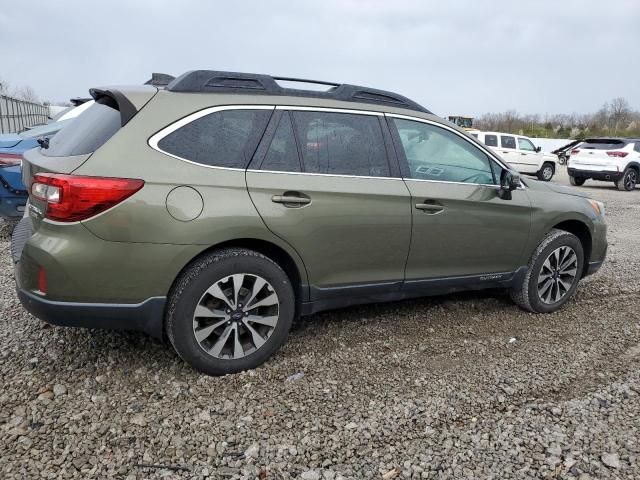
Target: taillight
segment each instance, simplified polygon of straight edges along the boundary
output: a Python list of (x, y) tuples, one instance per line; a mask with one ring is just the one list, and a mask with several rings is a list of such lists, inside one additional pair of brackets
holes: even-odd
[(58, 174), (36, 174), (31, 185), (31, 194), (36, 198), (47, 203), (45, 217), (52, 220), (63, 222), (71, 222), (87, 219), (112, 207), (129, 197), (142, 188), (144, 184), (144, 180), (117, 178), (81, 176)]
[(572, 149), (570, 153), (572, 155), (574, 155), (580, 152), (580, 150), (578, 149)]
[(20, 155), (3, 153), (1, 154), (0, 155), (0, 165), (4, 166), (5, 165), (15, 165), (20, 164), (22, 156)]
[(628, 154), (628, 152), (620, 151), (607, 151), (606, 154), (611, 157), (615, 157), (622, 158), (626, 157)]

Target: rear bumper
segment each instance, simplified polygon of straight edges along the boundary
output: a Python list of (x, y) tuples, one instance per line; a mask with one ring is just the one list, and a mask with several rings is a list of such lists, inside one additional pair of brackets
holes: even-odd
[(38, 318), (48, 323), (58, 326), (141, 331), (162, 340), (164, 307), (166, 302), (166, 297), (154, 297), (137, 304), (113, 304), (64, 302), (48, 300), (18, 287), (18, 296), (25, 309)]
[(571, 167), (567, 169), (567, 171), (569, 176), (580, 178), (599, 180), (606, 181), (617, 181), (622, 177), (623, 173), (618, 171), (610, 170), (590, 170), (578, 168)]
[(25, 206), (28, 198), (26, 195), (0, 195), (0, 217), (13, 220), (17, 220), (24, 215)]

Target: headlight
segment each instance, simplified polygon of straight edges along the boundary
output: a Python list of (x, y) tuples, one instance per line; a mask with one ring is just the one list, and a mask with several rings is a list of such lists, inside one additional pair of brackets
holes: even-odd
[(588, 199), (589, 203), (592, 208), (598, 215), (605, 216), (605, 206), (602, 202), (591, 199)]

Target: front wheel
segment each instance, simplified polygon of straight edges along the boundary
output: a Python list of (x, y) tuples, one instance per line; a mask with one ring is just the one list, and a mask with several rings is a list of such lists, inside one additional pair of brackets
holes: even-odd
[(635, 190), (638, 179), (638, 173), (634, 168), (628, 167), (624, 172), (622, 176), (619, 180), (615, 182), (617, 189), (623, 191), (631, 191)]
[(180, 277), (171, 291), (166, 318), (166, 329), (169, 339), (180, 357), (197, 369), (210, 375), (223, 375), (255, 368), (265, 362), (286, 341), (295, 313), (295, 297), (292, 285), (286, 273), (272, 260), (257, 252), (243, 249), (224, 249), (207, 255), (195, 261)]
[(582, 274), (584, 263), (584, 255), (582, 246), (579, 239), (569, 232), (553, 229), (543, 240), (533, 253), (529, 263), (527, 273), (523, 281), (512, 287), (511, 297), (516, 304), (526, 310), (537, 313), (547, 313), (556, 311), (566, 303), (574, 293)]
[(555, 169), (553, 163), (547, 162), (545, 162), (540, 170), (538, 171), (537, 176), (539, 180), (544, 181), (550, 181), (555, 173)]

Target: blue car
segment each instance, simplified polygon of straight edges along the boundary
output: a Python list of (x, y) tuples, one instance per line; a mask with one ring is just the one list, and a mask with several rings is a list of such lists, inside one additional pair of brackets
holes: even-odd
[(28, 196), (26, 188), (22, 182), (22, 173), (20, 165), (5, 165), (0, 167), (0, 216), (6, 220), (16, 220), (23, 216), (24, 211)]
[(19, 134), (8, 134), (0, 135), (0, 216), (6, 220), (18, 219), (22, 217), (27, 200), (27, 190), (22, 182), (20, 164), (23, 153), (32, 148), (38, 147), (38, 139), (52, 136), (73, 119), (69, 119), (36, 127)]

